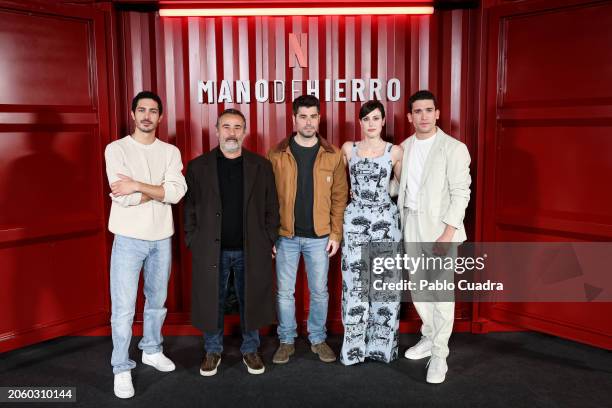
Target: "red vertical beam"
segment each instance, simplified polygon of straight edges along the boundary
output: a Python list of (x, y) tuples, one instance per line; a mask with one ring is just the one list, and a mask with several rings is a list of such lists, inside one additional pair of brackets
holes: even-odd
[(440, 112), (440, 117), (438, 124), (446, 133), (451, 134), (450, 118), (451, 112), (451, 89), (452, 85), (451, 81), (452, 63), (452, 40), (451, 36), (452, 24), (451, 16), (449, 12), (442, 12), (438, 14), (439, 28), (438, 32), (439, 34), (438, 54), (440, 57), (440, 69), (436, 71), (439, 86), (435, 94), (437, 96)]
[(157, 59), (156, 63), (159, 67), (157, 74), (158, 87), (160, 96), (164, 102), (164, 118), (160, 126), (164, 128), (164, 132), (172, 143), (176, 144), (183, 153), (185, 150), (185, 145), (180, 146), (177, 144), (176, 123), (177, 102), (176, 99), (176, 84), (174, 76), (175, 68), (175, 62), (173, 57), (174, 47), (174, 41), (168, 41), (168, 36), (172, 35), (173, 24), (161, 24), (157, 18), (156, 23), (156, 42), (158, 50), (156, 53)]
[[(363, 57), (368, 54), (370, 50), (364, 50), (364, 27), (371, 19), (357, 18), (355, 22), (354, 49), (355, 56), (354, 63), (355, 68), (354, 71), (354, 78), (367, 78), (363, 73), (363, 61), (368, 59)], [(354, 124), (354, 130), (352, 134), (347, 136), (347, 141), (352, 141), (356, 140), (360, 137), (361, 129), (359, 122), (359, 111), (363, 102), (356, 101), (354, 104), (354, 111), (350, 119)]]
[[(387, 89), (386, 84), (389, 80), (395, 76), (396, 64), (397, 37), (396, 34), (396, 16), (387, 16), (385, 19), (386, 25), (385, 29), (386, 47), (386, 52), (384, 53), (385, 65), (385, 69), (382, 87), (383, 103), (386, 108), (386, 114), (388, 118), (393, 118), (394, 105), (386, 100)], [(393, 139), (393, 134), (395, 125), (393, 120), (389, 120), (385, 127), (386, 134), (383, 135), (391, 142)]]
[(339, 77), (347, 80), (344, 93), (347, 103), (339, 103), (346, 108), (342, 120), (345, 125), (340, 127), (345, 131), (337, 141), (337, 145), (340, 146), (347, 140), (353, 140), (359, 136), (359, 126), (355, 120), (360, 104), (359, 102), (352, 102), (350, 97), (351, 93), (350, 80), (357, 77), (357, 71), (358, 63), (356, 54), (356, 50), (360, 48), (356, 40), (356, 18), (348, 15), (345, 19), (344, 34), (344, 40), (341, 47), (345, 50), (343, 59), (344, 65), (344, 73)]
[[(359, 63), (360, 67), (359, 72), (359, 78), (362, 78), (367, 81), (375, 76), (372, 67), (372, 54), (374, 54), (372, 46), (373, 42), (373, 16), (365, 16), (359, 20), (361, 26), (360, 35), (360, 56)], [(360, 126), (357, 128), (353, 140), (361, 140)], [(357, 109), (355, 115), (355, 120), (357, 124), (359, 119), (358, 117), (359, 109)], [(366, 86), (366, 96), (368, 91), (368, 86)]]
[[(330, 79), (333, 85), (333, 79), (338, 78), (338, 50), (339, 46), (338, 37), (338, 27), (339, 17), (326, 16), (326, 56), (325, 61), (327, 62), (326, 67), (326, 73), (325, 78)], [(324, 134), (330, 142), (332, 140), (337, 127), (338, 115), (337, 105), (331, 101), (331, 95), (334, 86), (329, 86), (329, 94), (326, 89), (325, 96), (326, 115), (323, 118), (325, 125), (326, 132)]]
[(260, 127), (263, 122), (263, 116), (260, 118), (259, 107), (254, 98), (255, 96), (252, 89), (257, 77), (256, 73), (260, 62), (257, 55), (257, 30), (256, 25), (260, 19), (255, 17), (246, 19), (240, 29), (241, 38), (249, 38), (245, 45), (241, 40), (241, 58), (243, 57), (244, 47), (246, 47), (246, 57), (248, 61), (248, 68), (247, 73), (241, 66), (241, 76), (250, 81), (251, 89), (249, 90), (251, 102), (248, 106), (249, 114), (248, 130), (249, 136), (252, 140), (252, 144), (250, 146), (265, 155), (267, 152), (267, 147), (262, 133)]
[[(321, 107), (321, 117), (325, 118), (332, 113), (330, 104), (325, 101), (325, 84), (324, 79), (330, 77), (332, 68), (331, 65), (331, 51), (330, 47), (331, 31), (331, 16), (318, 17), (318, 51), (318, 66), (320, 94), (319, 96)], [(331, 134), (331, 121), (329, 121), (324, 119), (320, 126), (320, 133)]]
[[(250, 69), (251, 63), (249, 57), (249, 44), (253, 40), (249, 36), (249, 21), (253, 18), (239, 18), (235, 28), (234, 35), (237, 65), (236, 75), (236, 79), (244, 81), (249, 80)], [(253, 103), (252, 101), (251, 104), (247, 104), (237, 105), (237, 106), (245, 116), (248, 133), (245, 146), (251, 150), (257, 151), (258, 148), (256, 134), (251, 134), (251, 107)], [(242, 40), (244, 37), (247, 41)]]
[[(397, 76), (398, 65), (397, 62), (402, 60), (398, 54), (398, 48), (400, 48), (403, 41), (398, 35), (398, 16), (389, 16), (387, 19), (387, 39), (388, 51), (386, 54), (386, 68), (385, 82)], [(395, 122), (393, 119), (397, 103), (386, 102), (385, 105), (387, 118), (385, 127), (387, 140), (394, 142)], [(383, 84), (384, 94), (387, 95), (387, 88)]]
[[(321, 56), (324, 49), (322, 45), (321, 26), (322, 19), (318, 17), (308, 17), (308, 45), (309, 61), (307, 79), (310, 80), (319, 80), (319, 97), (323, 96), (324, 85), (321, 80), (323, 76), (320, 69), (321, 60)], [(324, 106), (322, 103), (321, 110), (321, 115), (325, 115), (323, 110)]]
[(220, 110), (220, 111), (231, 108), (236, 108), (237, 106), (234, 99), (235, 95), (235, 81), (238, 75), (238, 61), (236, 57), (236, 45), (237, 39), (234, 31), (236, 27), (236, 18), (232, 17), (223, 17), (219, 19), (222, 33), (221, 38), (222, 44), (217, 43), (217, 47), (223, 48), (222, 68), (221, 70), (223, 77), (218, 81), (225, 80), (229, 83), (232, 90), (232, 102), (225, 102)]
[[(274, 40), (274, 36), (270, 37), (271, 23), (271, 18), (266, 16), (262, 17), (258, 17), (261, 23), (259, 27), (260, 37), (258, 40), (259, 51), (258, 62), (261, 57), (261, 64), (258, 68), (257, 79), (269, 78), (270, 76), (269, 68), (271, 64), (269, 56), (275, 45)], [(275, 140), (267, 147), (270, 148), (285, 136), (281, 133), (274, 131), (273, 113), (275, 113), (269, 103), (258, 103), (261, 107), (264, 120), (262, 123), (263, 138)]]
[(278, 64), (282, 64), (285, 70), (285, 76), (286, 80), (285, 85), (285, 91), (286, 98), (284, 106), (285, 124), (286, 133), (289, 134), (292, 130), (293, 126), (292, 121), (292, 103), (294, 96), (292, 92), (292, 81), (296, 79), (300, 81), (304, 79), (303, 70), (297, 63), (292, 69), (289, 65), (288, 57), (289, 55), (289, 48), (288, 37), (290, 33), (294, 33), (298, 39), (301, 39), (300, 33), (304, 32), (303, 21), (303, 17), (299, 16), (294, 16), (285, 18), (286, 29), (284, 33), (283, 42), (285, 53), (285, 58), (281, 61), (277, 61)]
[[(276, 39), (276, 46), (271, 54), (272, 58), (272, 66), (270, 78), (285, 81), (285, 86), (291, 79), (291, 73), (286, 62), (286, 57), (288, 50), (287, 31), (289, 24), (288, 17), (286, 18), (277, 18), (273, 20), (274, 29), (273, 34)], [(287, 120), (286, 98), (282, 105), (273, 103), (277, 91), (273, 83), (270, 94), (270, 99), (269, 103), (272, 103), (276, 112), (273, 118), (275, 121), (275, 128), (276, 132), (281, 132), (286, 135), (291, 128)]]
[(253, 88), (252, 99), (252, 104), (255, 105), (257, 122), (256, 127), (252, 127), (252, 132), (257, 130), (258, 145), (267, 153), (270, 149), (279, 140), (277, 135), (273, 135), (268, 132), (269, 126), (269, 118), (266, 114), (266, 105), (262, 104), (256, 102), (254, 89), (255, 83), (258, 79), (264, 77), (264, 42), (263, 38), (264, 24), (264, 18), (260, 17), (255, 17), (254, 22), (254, 29), (255, 33), (254, 40), (255, 59), (254, 74), (251, 79)]
[[(203, 46), (205, 47), (206, 63), (206, 70), (203, 75), (204, 80), (210, 80), (214, 81), (218, 84), (222, 78), (219, 72), (219, 64), (222, 59), (218, 57), (222, 51), (218, 50), (218, 35), (216, 27), (216, 20), (213, 18), (206, 18), (204, 22), (205, 37)], [(203, 152), (206, 152), (217, 145), (217, 139), (214, 130), (214, 128), (220, 107), (215, 102), (211, 105), (206, 105), (205, 112), (207, 116), (205, 125), (209, 125), (203, 128), (202, 137), (206, 136), (206, 142), (203, 146)], [(192, 124), (197, 128), (204, 126), (192, 120)], [(216, 96), (216, 85), (214, 93)], [(193, 19), (197, 21), (199, 19)]]
[[(219, 88), (221, 83), (225, 78), (224, 67), (224, 60), (226, 55), (226, 51), (224, 47), (223, 28), (223, 18), (211, 18), (213, 27), (214, 37), (214, 54), (210, 57), (212, 57), (211, 61), (215, 61), (217, 88)], [(219, 115), (225, 108), (225, 103), (217, 103), (214, 105), (216, 108), (216, 113), (212, 119), (216, 120)], [(216, 135), (213, 133), (209, 135), (210, 147), (217, 146), (218, 142)]]
[[(131, 17), (130, 13), (124, 13), (119, 17), (120, 30), (119, 47), (120, 61), (124, 64), (122, 67), (122, 74), (121, 78), (123, 79), (122, 93), (125, 104), (125, 108), (121, 113), (123, 132), (124, 136), (130, 132), (130, 117), (129, 113), (130, 105), (130, 97), (133, 95), (134, 83), (133, 65), (137, 59), (133, 55), (135, 51), (131, 45), (132, 30)], [(121, 136), (115, 135), (116, 139)]]
[(390, 50), (388, 34), (389, 24), (389, 16), (378, 16), (377, 33), (377, 48), (376, 57), (377, 73), (376, 78), (380, 79), (384, 83), (387, 78), (387, 56)]
[(389, 112), (387, 121), (388, 125), (388, 135), (392, 137), (393, 143), (398, 144), (402, 142), (407, 136), (406, 125), (407, 121), (406, 112), (406, 107), (408, 95), (407, 79), (407, 67), (410, 67), (405, 62), (410, 49), (410, 44), (408, 36), (410, 31), (409, 21), (409, 17), (405, 16), (395, 16), (395, 26), (393, 31), (395, 38), (395, 48), (393, 53), (395, 56), (393, 74), (392, 76), (399, 79), (401, 84), (400, 88), (401, 96), (398, 102), (389, 103)]
[(417, 87), (412, 91), (415, 92), (421, 89), (428, 89), (431, 87), (430, 82), (431, 65), (430, 58), (430, 45), (431, 29), (430, 27), (432, 18), (429, 16), (420, 16), (415, 18), (419, 20), (417, 57), (418, 59), (418, 82)]
[(462, 80), (463, 76), (464, 59), (463, 46), (464, 41), (463, 20), (463, 10), (454, 10), (450, 12), (451, 14), (451, 43), (450, 92), (450, 134), (460, 140), (465, 142), (465, 136), (462, 131), (462, 124), (464, 120), (463, 111), (464, 104), (463, 91), (465, 84)]
[[(176, 145), (182, 153), (182, 159), (185, 164), (189, 160), (190, 146), (188, 134), (185, 130), (185, 117), (187, 110), (185, 106), (185, 93), (189, 94), (189, 88), (185, 87), (183, 58), (184, 40), (182, 28), (183, 20), (172, 21), (167, 24), (163, 24), (160, 19), (156, 18), (157, 45), (158, 77), (158, 91), (165, 102), (164, 119), (168, 142)], [(180, 256), (173, 256), (173, 269), (168, 291), (168, 309), (176, 312), (189, 311), (188, 304), (189, 296), (185, 297), (190, 281), (187, 271), (186, 265), (190, 263), (190, 259), (186, 254), (183, 233), (182, 205), (173, 208), (175, 219), (174, 253)]]
[[(199, 80), (205, 81), (209, 79), (207, 70), (209, 61), (207, 57), (206, 19), (183, 18), (180, 23), (180, 27), (175, 27), (174, 37), (177, 42), (180, 38), (182, 47), (175, 47), (175, 54), (178, 61), (179, 53), (183, 50), (179, 64), (186, 70), (184, 88), (186, 88), (185, 99), (189, 99), (187, 114), (182, 118), (183, 126), (189, 148), (187, 160), (191, 160), (208, 150), (209, 145), (208, 124), (209, 123), (207, 114), (210, 109), (209, 105), (205, 103), (201, 104), (197, 103), (199, 95), (198, 84)], [(168, 19), (168, 24), (172, 23), (172, 19)], [(186, 48), (187, 54), (183, 53)], [(180, 123), (176, 123), (179, 128)]]

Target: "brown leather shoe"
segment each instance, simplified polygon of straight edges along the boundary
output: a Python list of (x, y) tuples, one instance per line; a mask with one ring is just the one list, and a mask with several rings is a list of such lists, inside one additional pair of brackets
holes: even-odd
[(295, 353), (295, 349), (294, 344), (280, 343), (280, 345), (273, 357), (273, 363), (278, 364), (284, 364), (289, 361), (289, 357)]
[(247, 353), (243, 354), (243, 361), (246, 366), (249, 373), (252, 374), (260, 374), (264, 373), (265, 369), (263, 362), (260, 356), (257, 352)]
[(200, 374), (203, 376), (214, 376), (217, 372), (217, 368), (221, 361), (221, 355), (218, 353), (207, 353), (201, 365), (200, 370)]
[(332, 349), (327, 345), (325, 341), (317, 344), (311, 345), (311, 351), (318, 355), (320, 360), (324, 362), (333, 362), (336, 360), (336, 356)]

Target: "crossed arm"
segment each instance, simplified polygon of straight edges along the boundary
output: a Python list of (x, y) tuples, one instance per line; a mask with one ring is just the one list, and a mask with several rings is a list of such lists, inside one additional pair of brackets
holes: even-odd
[(170, 159), (164, 174), (164, 178), (161, 185), (154, 185), (141, 182), (134, 180), (131, 171), (125, 164), (121, 153), (116, 146), (111, 145), (107, 146), (105, 153), (106, 165), (106, 170), (111, 189), (111, 199), (122, 207), (128, 207), (142, 204), (152, 200), (173, 204), (176, 204), (184, 195), (187, 189), (186, 183), (182, 173), (182, 163), (179, 150), (175, 149), (171, 154)]
[(163, 185), (153, 185), (140, 182), (134, 180), (128, 176), (120, 173), (117, 173), (118, 180), (110, 184), (112, 196), (117, 197), (127, 196), (134, 193), (141, 193), (141, 196), (139, 204), (152, 200), (162, 201), (165, 196), (165, 190)]

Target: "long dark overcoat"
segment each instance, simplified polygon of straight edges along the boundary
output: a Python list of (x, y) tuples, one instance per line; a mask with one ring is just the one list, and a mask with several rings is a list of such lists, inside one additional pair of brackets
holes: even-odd
[[(219, 277), (221, 226), (223, 215), (219, 186), (217, 166), (218, 147), (189, 162), (186, 177), (188, 188), (184, 205), (184, 226), (186, 242), (192, 253), (192, 325), (203, 331), (211, 331), (218, 328), (218, 277)], [(243, 148), (244, 194), (243, 216), (244, 228), (245, 282), (245, 322), (247, 330), (253, 330), (272, 323), (275, 319), (275, 294), (273, 288), (272, 248), (278, 235), (279, 223), (279, 208), (273, 171), (270, 162), (264, 158)]]

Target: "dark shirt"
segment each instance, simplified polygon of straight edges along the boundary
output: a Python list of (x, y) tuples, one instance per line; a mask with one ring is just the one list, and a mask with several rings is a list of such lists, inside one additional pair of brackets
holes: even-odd
[(217, 159), (217, 166), (219, 187), (222, 205), (222, 218), (221, 249), (226, 250), (243, 250), (244, 243), (243, 222), (243, 207), (244, 185), (243, 160), (242, 156), (234, 159), (227, 159), (220, 150), (218, 150)]
[(314, 190), (313, 183), (313, 171), (316, 158), (320, 145), (318, 141), (313, 147), (305, 147), (301, 146), (295, 142), (293, 136), (290, 141), (290, 146), (291, 152), (295, 158), (297, 165), (297, 187), (294, 211), (295, 222), (294, 227), (295, 235), (301, 237), (316, 238), (317, 236), (314, 230), (313, 213)]

